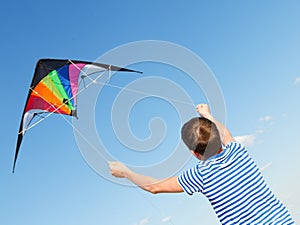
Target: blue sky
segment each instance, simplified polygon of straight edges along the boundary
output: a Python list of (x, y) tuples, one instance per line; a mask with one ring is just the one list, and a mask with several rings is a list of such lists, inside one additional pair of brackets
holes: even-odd
[[(2, 77), (1, 88), (1, 121), (2, 127), (0, 159), (0, 224), (22, 224), (26, 225), (45, 224), (68, 224), (72, 225), (87, 224), (118, 224), (135, 225), (158, 224), (192, 225), (201, 224), (217, 224), (216, 218), (206, 199), (199, 194), (192, 197), (181, 194), (165, 194), (153, 196), (138, 189), (117, 184), (101, 177), (90, 168), (83, 158), (76, 144), (72, 128), (62, 117), (55, 115), (48, 118), (26, 134), (22, 146), (15, 174), (11, 173), (17, 133), (26, 97), (36, 61), (40, 58), (67, 58), (93, 61), (106, 52), (121, 45), (136, 41), (149, 40), (159, 40), (171, 42), (183, 46), (201, 57), (213, 72), (222, 90), (226, 107), (226, 122), (232, 133), (249, 146), (249, 151), (260, 167), (264, 169), (263, 173), (272, 190), (286, 204), (296, 221), (300, 221), (300, 199), (297, 193), (300, 187), (298, 159), (300, 155), (298, 145), (299, 135), (300, 55), (300, 3), (296, 1), (193, 1), (174, 3), (174, 1), (63, 1), (7, 1), (2, 4), (0, 17), (1, 33), (0, 40)], [(133, 132), (142, 139), (149, 135), (147, 125), (150, 119), (157, 116), (163, 117), (167, 126), (167, 138), (162, 147), (172, 146), (172, 140), (178, 138), (177, 128), (180, 128), (175, 110), (163, 101), (151, 98), (133, 108), (129, 119)], [(104, 108), (111, 105), (117, 90), (107, 87), (97, 101), (97, 125), (100, 133), (107, 129), (108, 134), (103, 136), (103, 142), (112, 149), (124, 148), (114, 137), (109, 124), (110, 108)], [(163, 66), (144, 63), (130, 66), (143, 71), (145, 77), (159, 75), (178, 82), (179, 72)], [(136, 75), (116, 75), (111, 84), (126, 85), (140, 77)], [(131, 153), (129, 157), (114, 150), (115, 156), (135, 164), (142, 156)], [(207, 101), (200, 91), (186, 89), (191, 93), (194, 104)], [(159, 155), (153, 154), (147, 163), (162, 159)], [(183, 81), (182, 88), (189, 85), (188, 81)], [(100, 125), (102, 117), (104, 126)], [(189, 164), (196, 163), (192, 159)]]

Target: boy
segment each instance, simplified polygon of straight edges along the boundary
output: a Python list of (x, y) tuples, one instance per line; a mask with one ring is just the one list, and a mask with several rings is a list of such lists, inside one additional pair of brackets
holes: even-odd
[(123, 164), (119, 162), (109, 162), (110, 170), (111, 174), (116, 177), (128, 179), (143, 189), (154, 194), (159, 193), (172, 193), (185, 192), (190, 195), (196, 192), (200, 192), (206, 196), (210, 202), (221, 224), (295, 224), (285, 206), (275, 197), (266, 184), (257, 166), (249, 155), (245, 147), (235, 141), (231, 134), (226, 127), (214, 119), (210, 113), (209, 107), (205, 104), (201, 104), (197, 106), (197, 110), (201, 117), (194, 118), (184, 124), (181, 131), (182, 139), (192, 153), (199, 161), (196, 166), (185, 171), (180, 176), (159, 180), (133, 172)]

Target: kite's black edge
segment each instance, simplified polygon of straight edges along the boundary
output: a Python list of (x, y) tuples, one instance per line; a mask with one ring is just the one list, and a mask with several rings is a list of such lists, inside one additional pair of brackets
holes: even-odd
[(109, 70), (117, 71), (128, 72), (133, 72), (141, 74), (143, 74), (143, 72), (135, 70), (125, 68), (112, 65), (108, 64), (106, 64), (95, 62), (79, 60), (63, 59), (59, 59), (43, 58), (38, 60), (38, 63), (45, 61), (57, 61), (66, 62), (81, 63), (89, 64), (98, 66), (103, 67)]
[[(22, 132), (23, 128), (22, 127), (24, 114), (25, 112), (26, 106), (28, 102), (29, 97), (32, 91), (33, 90), (29, 89), (27, 96), (25, 105), (23, 110), (20, 124), (19, 129), (17, 140), (15, 154), (13, 164), (12, 174), (13, 172), (14, 174), (16, 165), (19, 152), (23, 137), (24, 133)], [(38, 66), (43, 60), (40, 59), (36, 64), (34, 71), (34, 74), (36, 74)], [(30, 86), (31, 87), (33, 86), (34, 80), (34, 76), (33, 74), (32, 80)]]

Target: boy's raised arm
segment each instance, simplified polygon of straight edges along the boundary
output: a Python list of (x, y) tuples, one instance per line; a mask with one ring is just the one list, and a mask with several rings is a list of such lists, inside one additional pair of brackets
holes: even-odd
[(201, 116), (210, 120), (213, 122), (214, 122), (218, 129), (222, 143), (225, 147), (229, 142), (234, 141), (234, 139), (230, 132), (223, 124), (218, 121), (211, 115), (209, 107), (207, 104), (198, 104), (196, 107), (197, 111)]

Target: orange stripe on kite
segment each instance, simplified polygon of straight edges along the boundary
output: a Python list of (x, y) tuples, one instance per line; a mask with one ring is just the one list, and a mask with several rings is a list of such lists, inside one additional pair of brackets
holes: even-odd
[[(46, 102), (53, 108), (55, 109), (59, 108), (60, 110), (61, 111), (65, 113), (63, 114), (68, 114), (68, 116), (71, 112), (71, 111), (63, 102), (63, 98), (60, 99), (54, 95), (52, 91), (44, 84), (41, 81), (34, 89), (32, 92), (32, 95), (43, 99)], [(52, 109), (51, 111), (53, 111)]]

